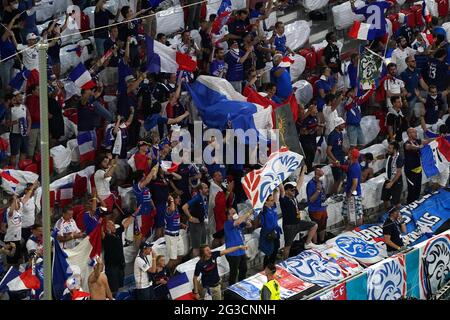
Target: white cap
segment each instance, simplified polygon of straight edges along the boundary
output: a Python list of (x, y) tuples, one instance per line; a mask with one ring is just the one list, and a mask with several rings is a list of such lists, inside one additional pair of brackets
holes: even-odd
[(333, 130), (334, 129), (338, 126), (342, 124), (345, 124), (345, 120), (343, 118), (339, 117), (335, 119), (334, 122), (334, 126)]
[(125, 81), (127, 82), (136, 80), (134, 76), (133, 75), (129, 75), (125, 77)]
[(28, 33), (26, 37), (26, 39), (27, 41), (32, 40), (37, 40), (38, 38), (38, 36), (36, 34), (32, 33)]

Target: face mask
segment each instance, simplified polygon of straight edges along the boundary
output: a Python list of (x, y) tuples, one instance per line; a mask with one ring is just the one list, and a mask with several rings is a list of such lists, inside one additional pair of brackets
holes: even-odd
[(239, 51), (239, 48), (235, 49), (231, 49), (236, 53), (239, 53), (240, 49)]
[(436, 99), (437, 97), (437, 95), (431, 95), (429, 96), (433, 99)]
[(235, 220), (239, 219), (239, 215), (236, 213), (235, 213), (232, 218), (233, 218), (234, 221), (237, 221)]

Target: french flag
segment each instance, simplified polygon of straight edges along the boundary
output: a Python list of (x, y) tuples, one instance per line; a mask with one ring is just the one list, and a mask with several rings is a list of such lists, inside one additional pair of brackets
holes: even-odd
[(55, 251), (53, 262), (53, 287), (55, 299), (61, 299), (66, 286), (67, 279), (78, 269), (82, 279), (81, 288), (87, 290), (88, 288), (88, 278), (93, 269), (93, 259), (96, 257), (101, 255), (102, 248), (101, 241), (101, 230), (102, 226), (100, 223), (96, 228), (73, 249), (62, 249), (54, 234)]
[(33, 274), (32, 268), (28, 268), (27, 270), (22, 273), (12, 267), (11, 267), (0, 283), (0, 292), (9, 291), (13, 291), (30, 290), (28, 289), (36, 290), (40, 289), (40, 281), (38, 277)]
[(178, 170), (179, 164), (177, 164), (171, 161), (161, 161), (161, 163), (160, 165), (163, 171), (170, 173), (176, 172)]
[(96, 84), (92, 79), (91, 75), (84, 65), (80, 62), (70, 73), (68, 77), (76, 84), (76, 86), (82, 89), (91, 89), (96, 86)]
[(78, 146), (80, 154), (80, 163), (92, 161), (95, 159), (95, 152), (96, 148), (94, 134), (95, 136), (95, 131), (88, 131), (80, 134), (78, 134), (77, 138)]
[(241, 129), (245, 132), (249, 129), (253, 129), (257, 131), (258, 137), (267, 140), (267, 129), (273, 128), (272, 116), (272, 107), (265, 108), (255, 103), (247, 102), (247, 98), (235, 91), (231, 84), (226, 80), (215, 77), (200, 75), (192, 85), (186, 85), (189, 91), (203, 121), (208, 127), (223, 130), (227, 128), (228, 122), (231, 122), (233, 129)]
[(449, 166), (450, 158), (450, 143), (445, 139), (440, 137), (426, 145), (420, 149), (420, 154), (422, 167), (425, 173), (428, 178), (434, 176), (438, 175), (445, 170)]
[(284, 58), (283, 56), (281, 63), (280, 62), (279, 67), (282, 67), (287, 68), (291, 66), (295, 61), (290, 58), (289, 56), (285, 56)]
[(211, 32), (215, 34), (218, 34), (224, 25), (226, 25), (228, 21), (232, 11), (232, 5), (231, 0), (222, 0), (221, 4), (217, 12), (217, 16), (214, 21), (212, 25)]
[(5, 188), (6, 191), (11, 191), (12, 193), (16, 193), (17, 189), (17, 188), (20, 184), (20, 181), (12, 176), (9, 171), (2, 170), (0, 174), (2, 179), (2, 187)]
[(170, 294), (173, 300), (194, 300), (194, 297), (190, 283), (186, 273), (182, 273), (172, 277), (168, 281), (167, 285)]
[(77, 46), (71, 49), (65, 51), (68, 52), (74, 52), (76, 53), (78, 57), (81, 57), (82, 53), (82, 48), (83, 50), (82, 46), (78, 45)]
[(11, 79), (9, 85), (16, 90), (21, 91), (29, 77), (30, 77), (31, 73), (28, 69), (24, 68), (23, 70), (18, 72), (15, 76), (15, 77)]
[(61, 207), (64, 207), (72, 203), (73, 193), (73, 183), (69, 183), (60, 187), (57, 193), (57, 198)]
[(152, 38), (148, 37), (146, 38), (147, 50), (147, 69), (149, 73), (175, 73), (180, 70), (191, 72), (195, 71), (197, 67), (197, 62), (188, 55), (177, 51), (157, 41), (154, 41)]
[(376, 29), (372, 28), (371, 29), (371, 24), (358, 21), (354, 21), (353, 25), (350, 29), (348, 33), (349, 37), (354, 38), (352, 39), (367, 40), (374, 40), (377, 35)]
[(426, 4), (426, 1), (423, 1), (422, 4), (422, 14), (423, 18), (426, 23), (430, 23), (432, 18), (429, 10)]

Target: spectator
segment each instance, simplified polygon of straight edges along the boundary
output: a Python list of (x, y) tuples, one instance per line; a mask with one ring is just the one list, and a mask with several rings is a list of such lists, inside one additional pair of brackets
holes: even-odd
[(29, 33), (26, 37), (26, 45), (24, 45), (20, 43), (15, 46), (17, 50), (22, 52), (23, 65), (27, 70), (31, 71), (39, 68), (38, 63), (38, 50), (36, 45), (39, 38), (35, 33)]
[(345, 109), (346, 113), (347, 135), (348, 135), (349, 143), (351, 147), (358, 147), (358, 149), (362, 149), (364, 146), (364, 138), (361, 126), (362, 113), (361, 109), (361, 105), (367, 102), (375, 90), (373, 88), (365, 93), (361, 96), (357, 97), (357, 88), (354, 87), (349, 89), (346, 93)]
[(306, 167), (303, 167), (296, 182), (288, 182), (281, 186), (280, 199), (280, 204), (283, 220), (283, 231), (285, 242), (285, 246), (283, 250), (283, 259), (287, 259), (290, 255), (289, 255), (292, 244), (297, 235), (301, 232), (308, 231), (305, 243), (305, 249), (312, 249), (317, 247), (313, 242), (317, 242), (317, 224), (314, 222), (306, 221), (301, 219), (301, 215), (298, 203), (296, 197), (303, 183)]
[(447, 98), (448, 90), (442, 92), (438, 92), (436, 85), (430, 85), (428, 88), (428, 94), (425, 100), (418, 92), (417, 97), (424, 105), (425, 113), (423, 117), (426, 124), (431, 125), (436, 124), (441, 117), (446, 113), (446, 103), (444, 102), (444, 98)]
[(189, 30), (195, 30), (199, 29), (200, 23), (201, 5), (201, 1), (199, 0), (186, 0), (186, 1), (185, 5), (189, 5), (188, 10), (188, 14), (187, 18), (186, 25)]
[(194, 197), (182, 206), (182, 210), (187, 217), (189, 222), (189, 229), (193, 258), (199, 255), (200, 246), (206, 242), (206, 231), (205, 220), (208, 216), (208, 200), (209, 188), (205, 183), (201, 183), (199, 187), (198, 192)]
[(235, 20), (231, 22), (228, 26), (229, 33), (228, 38), (228, 39), (232, 40), (236, 40), (240, 44), (247, 33), (248, 32), (249, 24), (247, 20), (248, 16), (248, 11), (244, 9), (243, 9), (236, 11), (236, 16)]
[(95, 45), (96, 49), (97, 57), (102, 57), (104, 53), (104, 44), (108, 36), (108, 29), (106, 28), (109, 24), (110, 20), (115, 20), (116, 16), (107, 9), (105, 7), (107, 0), (97, 0), (94, 12), (94, 25), (96, 29), (94, 32)]
[(345, 122), (342, 118), (338, 117), (334, 123), (334, 127), (333, 131), (329, 135), (327, 141), (327, 148), (326, 152), (330, 163), (332, 167), (332, 172), (334, 180), (334, 183), (331, 189), (331, 194), (334, 194), (338, 192), (341, 183), (343, 179), (343, 173), (340, 164), (343, 164), (345, 160), (344, 157), (345, 153), (343, 143), (343, 131), (345, 127)]
[(87, 203), (85, 207), (85, 211), (83, 214), (83, 220), (86, 234), (89, 235), (94, 231), (98, 224), (102, 223), (102, 218), (106, 213), (106, 208), (104, 207), (97, 207), (97, 201), (98, 201), (97, 197), (94, 197)]
[(445, 61), (447, 53), (446, 53), (445, 49), (441, 48), (435, 52), (433, 57), (430, 58), (426, 67), (422, 70), (422, 74), (426, 83), (430, 86), (431, 85), (435, 85), (439, 92), (445, 91), (448, 86), (448, 82), (447, 71), (449, 67)]
[(280, 21), (279, 21), (275, 23), (274, 31), (272, 37), (270, 41), (272, 45), (278, 53), (281, 53), (284, 57), (288, 54), (293, 54), (293, 52), (286, 44), (287, 39), (286, 39), (284, 23)]
[(156, 264), (156, 269), (153, 275), (152, 273), (153, 283), (153, 290), (155, 294), (155, 300), (169, 300), (170, 295), (169, 290), (167, 286), (169, 279), (169, 271), (165, 264), (165, 259), (163, 255), (158, 255), (155, 260)]
[(400, 251), (404, 245), (403, 241), (400, 235), (406, 233), (406, 226), (405, 221), (402, 217), (400, 212), (398, 208), (393, 207), (389, 212), (387, 217), (383, 225), (383, 229), (384, 241), (386, 245), (388, 253), (391, 254), (396, 251)]
[[(416, 62), (416, 65), (419, 72), (424, 68), (426, 67), (428, 59), (429, 50), (430, 46), (426, 38), (421, 32), (417, 31), (416, 32), (416, 38), (411, 45), (412, 49), (416, 50), (415, 58)], [(408, 66), (408, 61), (407, 64)]]
[(317, 147), (317, 137), (321, 132), (323, 128), (323, 124), (320, 124), (317, 115), (318, 113), (317, 106), (314, 101), (313, 101), (306, 110), (302, 120), (298, 123), (299, 129), (299, 137), (305, 156), (305, 162), (308, 168), (308, 171), (311, 171), (314, 160)]
[(405, 85), (403, 81), (397, 78), (397, 66), (393, 63), (389, 63), (387, 67), (388, 73), (384, 82), (384, 88), (386, 91), (387, 104), (388, 108), (392, 108), (392, 102), (390, 98), (394, 96), (401, 96), (402, 98), (407, 96), (407, 92), (405, 88)]
[(325, 38), (327, 42), (327, 46), (324, 49), (322, 60), (322, 64), (327, 66), (331, 69), (332, 73), (336, 75), (338, 73), (342, 74), (342, 70), (340, 56), (340, 52), (338, 47), (336, 44), (336, 36), (334, 32), (327, 33)]
[(246, 61), (253, 50), (253, 47), (251, 47), (244, 52), (243, 50), (239, 49), (239, 45), (237, 41), (233, 41), (228, 52), (224, 58), (226, 65), (227, 63), (226, 72), (226, 78), (237, 92), (242, 93), (242, 82), (244, 79), (244, 67), (243, 63)]
[(399, 75), (403, 73), (407, 68), (408, 67), (407, 63), (406, 58), (415, 56), (416, 52), (414, 49), (410, 48), (407, 41), (404, 37), (398, 37), (396, 41), (397, 45), (397, 48), (393, 51), (392, 55), (391, 62), (392, 63), (396, 64), (397, 68), (397, 71)]
[(53, 73), (57, 80), (59, 79), (61, 74), (60, 51), (62, 43), (61, 34), (67, 27), (69, 16), (66, 12), (66, 16), (64, 24), (61, 26), (57, 23), (57, 19), (53, 20), (47, 29), (42, 32), (42, 36), (46, 41), (49, 36), (52, 40), (48, 44), (49, 47), (47, 53), (48, 51), (49, 60), (51, 64)]
[(48, 109), (49, 123), (50, 143), (50, 147), (56, 146), (60, 138), (65, 135), (65, 130), (63, 116), (61, 107), (55, 98), (56, 98), (60, 90), (59, 88), (55, 88), (49, 85), (48, 90)]
[(148, 243), (144, 241), (140, 245), (139, 253), (134, 262), (134, 276), (136, 288), (136, 296), (137, 300), (154, 300), (155, 296), (152, 284), (153, 284), (153, 280), (151, 275), (155, 273), (156, 269), (156, 258), (152, 251), (152, 244)]
[(166, 251), (166, 255), (169, 259), (167, 266), (172, 274), (176, 266), (181, 262), (182, 254), (182, 243), (180, 237), (180, 232), (181, 228), (186, 228), (187, 226), (181, 223), (181, 216), (178, 209), (181, 203), (181, 199), (179, 195), (175, 193), (169, 195), (167, 202), (167, 211), (165, 215), (165, 233)]
[(114, 300), (108, 282), (107, 276), (103, 273), (104, 265), (100, 257), (96, 257), (96, 263), (93, 270), (88, 279), (89, 290), (90, 294), (90, 300)]
[[(220, 251), (214, 251), (213, 253), (208, 245), (203, 245), (199, 248), (200, 260), (196, 263), (193, 280), (194, 286), (193, 290), (196, 300), (204, 299), (206, 292), (207, 292), (212, 296), (212, 300), (222, 300), (221, 285), (220, 277), (218, 272), (217, 259), (222, 256), (240, 250), (247, 250), (247, 247), (243, 245), (236, 246)], [(198, 278), (201, 274), (201, 284)]]
[(31, 235), (26, 242), (26, 246), (28, 257), (42, 257), (43, 255), (43, 230), (42, 225), (38, 224), (35, 224), (30, 227), (31, 231)]
[(349, 163), (348, 167), (346, 184), (345, 189), (346, 197), (344, 198), (343, 209), (342, 213), (344, 218), (344, 222), (346, 226), (349, 226), (354, 217), (354, 224), (358, 226), (363, 225), (363, 211), (362, 204), (361, 181), (361, 167), (359, 161), (359, 150), (355, 148), (349, 150), (348, 155)]
[(324, 67), (322, 70), (321, 76), (320, 77), (315, 84), (315, 86), (317, 89), (318, 94), (317, 99), (317, 106), (319, 113), (323, 112), (323, 110), (325, 103), (325, 99), (326, 95), (330, 93), (335, 94), (336, 92), (336, 86), (334, 78), (331, 75), (331, 69), (328, 67)]
[(65, 207), (62, 212), (62, 216), (55, 224), (54, 228), (57, 234), (57, 239), (62, 249), (72, 249), (79, 243), (79, 239), (83, 238), (85, 235), (78, 227), (73, 217), (73, 211), (71, 207)]
[(261, 300), (280, 300), (280, 286), (277, 280), (276, 279), (276, 266), (272, 263), (265, 267), (264, 273), (267, 278), (267, 283), (264, 284), (260, 292)]
[(108, 212), (112, 212), (115, 201), (115, 197), (110, 189), (111, 180), (117, 165), (117, 158), (111, 160), (106, 154), (100, 154), (97, 160), (96, 166), (96, 170), (94, 176), (95, 186), (98, 197), (102, 206), (106, 207)]
[[(389, 201), (391, 206), (396, 206), (394, 207), (400, 208), (401, 202), (401, 193), (403, 189), (402, 175), (403, 173), (404, 160), (399, 151), (400, 147), (398, 141), (390, 141), (387, 150), (388, 154), (386, 168), (386, 177), (387, 179), (383, 186), (381, 198), (384, 202), (385, 209), (389, 208)], [(380, 159), (384, 156), (379, 156)]]
[(16, 248), (14, 255), (8, 256), (6, 260), (8, 265), (10, 265), (18, 267), (22, 260), (22, 248), (21, 244), (23, 221), (23, 204), (15, 194), (10, 199), (8, 208), (7, 208), (5, 213), (7, 226), (6, 233), (4, 237), (5, 243), (10, 245)]
[(308, 183), (306, 187), (307, 198), (308, 202), (308, 212), (311, 220), (318, 224), (318, 230), (317, 228), (318, 235), (318, 244), (324, 243), (325, 239), (327, 222), (327, 217), (326, 205), (324, 205), (326, 198), (326, 194), (324, 190), (323, 184), (324, 180), (324, 175), (323, 170), (318, 167), (314, 168), (314, 176)]
[(357, 80), (358, 70), (359, 58), (359, 54), (355, 53), (354, 52), (351, 56), (350, 61), (351, 61), (347, 68), (347, 73), (349, 78), (349, 82), (350, 88), (356, 88), (358, 87)]
[(341, 102), (344, 96), (343, 92), (342, 94), (336, 95), (330, 93), (325, 96), (325, 104), (323, 108), (323, 115), (325, 122), (325, 134), (326, 136), (330, 134), (330, 133), (334, 128), (334, 124), (337, 119), (339, 116), (337, 109)]
[(177, 51), (188, 55), (194, 60), (198, 60), (198, 57), (201, 57), (201, 50), (196, 44), (192, 38), (191, 39), (190, 31), (186, 30), (184, 30), (181, 35), (181, 41), (182, 42), (177, 45)]
[(215, 58), (210, 64), (209, 74), (220, 78), (224, 78), (224, 77), (227, 73), (227, 64), (225, 63), (224, 56), (225, 58), (224, 49), (222, 48), (215, 48)]
[[(244, 246), (244, 236), (243, 232), (245, 227), (251, 227), (252, 225), (248, 220), (252, 212), (251, 210), (239, 216), (234, 208), (226, 209), (227, 219), (224, 224), (225, 244), (226, 248), (231, 248), (235, 246)], [(235, 280), (241, 281), (246, 278), (247, 270), (247, 257), (244, 250), (239, 250), (228, 254), (227, 253), (226, 258), (230, 266), (229, 286), (233, 285), (237, 281)]]
[(102, 244), (104, 252), (105, 271), (108, 281), (109, 286), (113, 296), (117, 293), (119, 289), (123, 287), (125, 274), (125, 262), (122, 239), (123, 226), (115, 225), (112, 220), (107, 220), (106, 223), (105, 230), (102, 234)]
[(408, 102), (408, 109), (410, 113), (414, 110), (417, 100), (417, 96), (416, 91), (420, 90), (421, 87), (424, 90), (428, 90), (428, 86), (423, 79), (419, 71), (416, 67), (416, 58), (413, 56), (406, 56), (405, 60), (407, 67), (401, 74), (401, 78), (405, 85), (405, 88), (407, 92), (406, 98)]
[(152, 195), (148, 186), (152, 179), (156, 177), (158, 170), (158, 165), (157, 163), (147, 175), (144, 175), (143, 171), (136, 171), (134, 174), (134, 178), (133, 191), (136, 198), (138, 215), (140, 215), (142, 219), (142, 224), (140, 228), (141, 233), (143, 237), (147, 237), (150, 235), (149, 233), (153, 227), (154, 223), (154, 219), (156, 215), (155, 209), (155, 205), (152, 199)]
[(36, 201), (35, 196), (35, 192), (39, 184), (38, 180), (33, 183), (28, 183), (24, 192), (24, 196), (21, 198), (22, 208), (22, 237), (25, 241), (30, 237), (31, 233), (31, 228), (35, 223), (36, 206), (35, 203)]
[(29, 110), (22, 104), (23, 100), (22, 93), (18, 91), (13, 92), (14, 96), (12, 100), (13, 106), (9, 109), (9, 113), (7, 116), (7, 125), (10, 129), (10, 136), (9, 134), (11, 156), (10, 157), (10, 165), (16, 167), (16, 159), (18, 154), (20, 153), (20, 157), (19, 160), (24, 160), (28, 154), (29, 138), (32, 124), (31, 117)]
[[(14, 32), (11, 31), (16, 19), (20, 18), (20, 14), (13, 17), (6, 28), (7, 28), (1, 36), (0, 39), (0, 59), (5, 61), (0, 62), (0, 77), (2, 89), (0, 94), (2, 97), (8, 87), (10, 82), (13, 77), (14, 54), (16, 53), (16, 48), (18, 45), (15, 37)], [(5, 19), (5, 15), (3, 15), (3, 22), (6, 23)]]
[(275, 54), (273, 57), (273, 67), (270, 72), (271, 82), (275, 84), (277, 88), (276, 96), (283, 101), (289, 98), (293, 91), (291, 80), (289, 72), (285, 67), (279, 66), (283, 58), (281, 54)]
[(402, 104), (401, 98), (397, 96), (392, 96), (390, 99), (392, 106), (389, 111), (386, 117), (386, 122), (388, 133), (388, 141), (394, 141), (394, 140), (398, 142), (402, 141), (402, 133), (406, 130), (407, 126), (407, 120), (404, 116), (401, 110)]
[(28, 139), (28, 143), (27, 154), (28, 158), (32, 159), (35, 153), (40, 153), (40, 140), (41, 142), (40, 133), (40, 110), (39, 85), (31, 85), (29, 89), (31, 93), (26, 96), (25, 100), (25, 104), (31, 117), (31, 128), (30, 133)]

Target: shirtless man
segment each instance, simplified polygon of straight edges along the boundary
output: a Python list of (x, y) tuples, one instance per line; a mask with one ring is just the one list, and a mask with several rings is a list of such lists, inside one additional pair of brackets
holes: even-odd
[(99, 256), (96, 261), (97, 263), (94, 267), (94, 271), (89, 275), (88, 282), (91, 300), (114, 300), (108, 282), (106, 275), (102, 272), (104, 268), (104, 264)]

